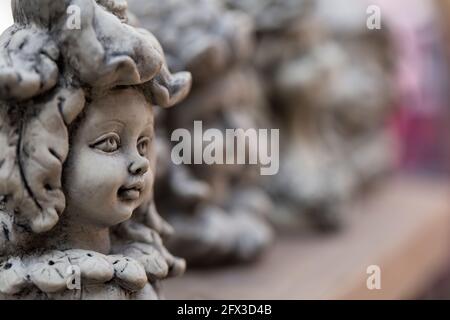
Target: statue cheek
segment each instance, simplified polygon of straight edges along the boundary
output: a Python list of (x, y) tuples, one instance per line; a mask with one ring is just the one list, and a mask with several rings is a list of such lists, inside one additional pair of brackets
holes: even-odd
[(66, 178), (66, 187), (70, 190), (77, 190), (78, 198), (85, 197), (84, 201), (91, 199), (100, 203), (112, 201), (116, 198), (118, 189), (125, 183), (127, 176), (127, 172), (126, 167), (119, 157), (115, 157), (99, 155), (83, 156), (78, 157), (73, 164), (73, 168), (68, 168)]

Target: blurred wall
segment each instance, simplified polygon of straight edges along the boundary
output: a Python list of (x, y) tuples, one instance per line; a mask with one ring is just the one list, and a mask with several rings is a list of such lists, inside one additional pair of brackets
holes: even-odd
[(0, 33), (2, 32), (11, 25), (13, 24), (13, 20), (11, 10), (11, 3), (10, 5), (11, 0), (0, 0)]

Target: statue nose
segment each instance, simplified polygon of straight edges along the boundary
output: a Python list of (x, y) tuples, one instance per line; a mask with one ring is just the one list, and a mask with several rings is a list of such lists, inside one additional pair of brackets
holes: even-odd
[(138, 157), (140, 158), (136, 159), (129, 164), (128, 171), (133, 175), (142, 175), (146, 173), (148, 171), (149, 167), (149, 160), (143, 157)]

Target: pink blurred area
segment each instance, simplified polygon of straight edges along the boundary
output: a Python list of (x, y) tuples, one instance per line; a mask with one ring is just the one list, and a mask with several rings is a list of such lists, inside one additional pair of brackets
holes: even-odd
[(448, 63), (443, 25), (440, 23), (439, 2), (427, 0), (377, 0), (371, 2), (380, 6), (382, 14), (382, 19), (391, 30), (396, 53), (396, 60), (397, 110), (392, 118), (391, 127), (401, 146), (399, 164), (400, 169), (444, 174), (450, 174), (450, 117)]

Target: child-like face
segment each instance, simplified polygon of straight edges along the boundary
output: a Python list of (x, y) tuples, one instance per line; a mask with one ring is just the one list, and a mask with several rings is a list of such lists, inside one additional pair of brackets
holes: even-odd
[(71, 143), (68, 165), (64, 172), (64, 185), (67, 202), (66, 211), (74, 218), (78, 218), (84, 223), (101, 227), (109, 227), (129, 219), (133, 211), (150, 197), (153, 184), (154, 174), (153, 170), (154, 166), (153, 142), (153, 115), (152, 108), (145, 100), (144, 96), (136, 89), (129, 88), (112, 91), (102, 98), (95, 99), (87, 107), (85, 116), (76, 131)]

